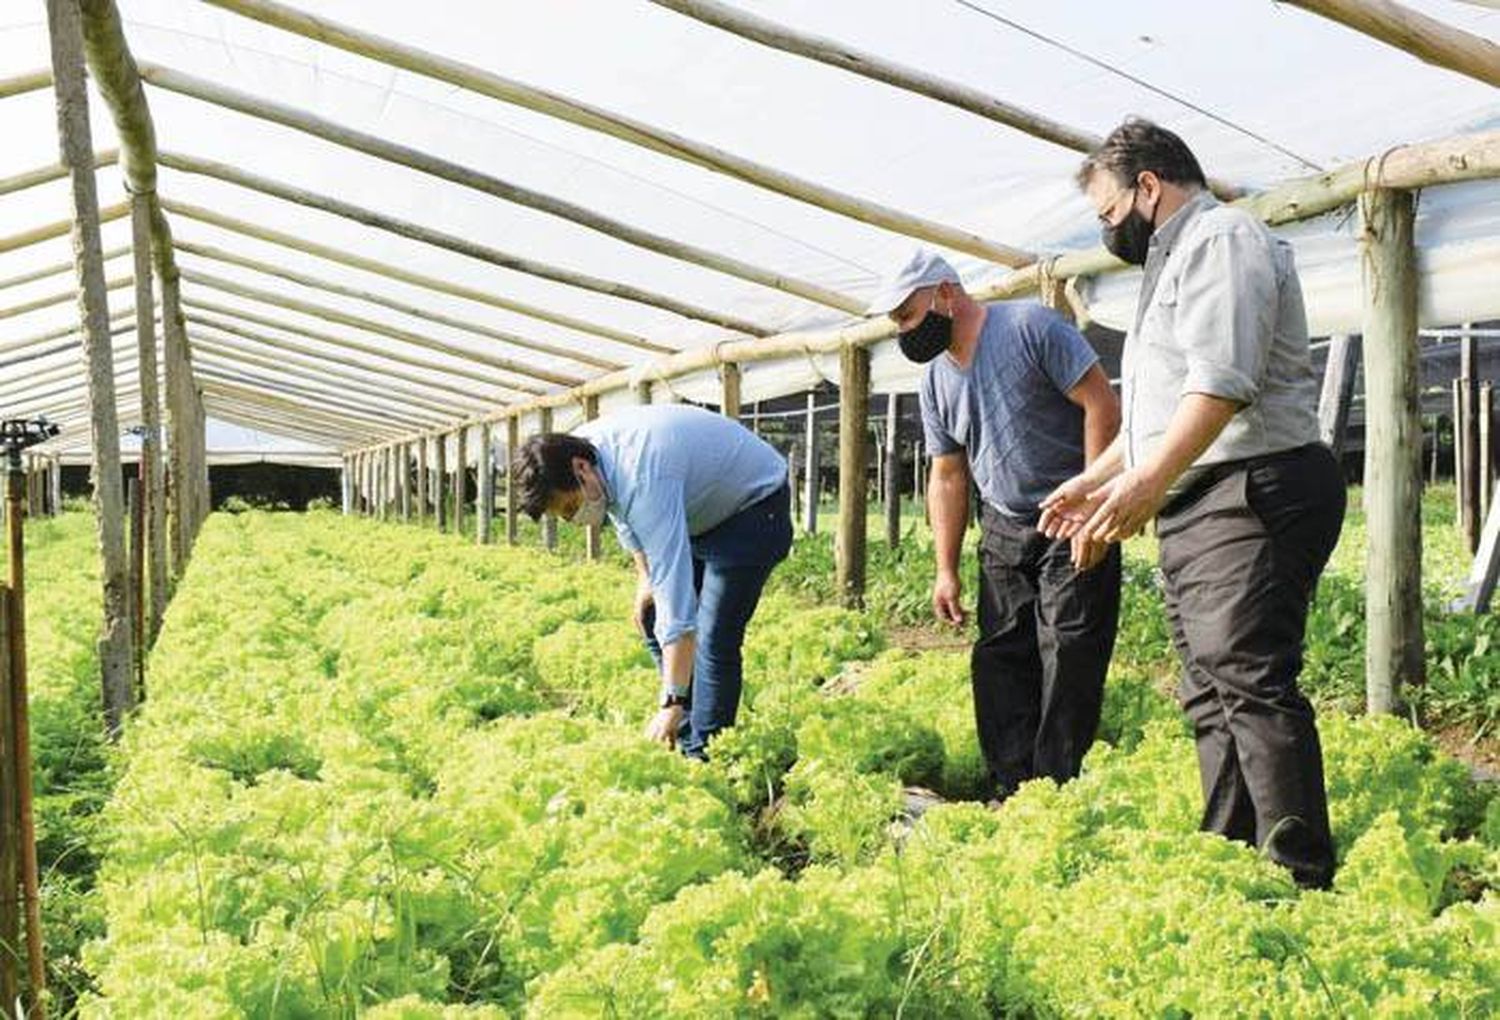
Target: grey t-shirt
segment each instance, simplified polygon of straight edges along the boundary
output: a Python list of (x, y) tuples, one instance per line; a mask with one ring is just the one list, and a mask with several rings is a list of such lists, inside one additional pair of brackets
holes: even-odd
[(933, 457), (965, 451), (972, 477), (984, 501), (1008, 516), (1029, 522), (1036, 520), (1040, 500), (1084, 467), (1083, 410), (1066, 397), (1099, 358), (1080, 333), (1059, 314), (1034, 302), (1001, 302), (988, 305), (973, 361), (964, 369), (944, 353), (925, 367), (919, 392), (927, 452)]

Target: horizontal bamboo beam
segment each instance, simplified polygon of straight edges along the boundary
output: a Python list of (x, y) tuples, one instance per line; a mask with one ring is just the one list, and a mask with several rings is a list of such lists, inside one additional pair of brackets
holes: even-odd
[(320, 403), (294, 399), (269, 391), (226, 382), (207, 376), (198, 385), (205, 397), (211, 394), (226, 396), (292, 413), (315, 423), (338, 424), (354, 429), (365, 435), (389, 439), (395, 438), (401, 430), (385, 424), (371, 424), (366, 420), (335, 409), (325, 409)]
[[(1321, 175), (1293, 180), (1266, 193), (1235, 203), (1273, 224), (1304, 220), (1345, 204), (1363, 190), (1375, 188), (1411, 188), (1500, 177), (1500, 135), (1500, 130), (1395, 148), (1379, 158), (1367, 159)], [(638, 368), (599, 376), (572, 390), (548, 395), (458, 423), (455, 427), (493, 423), (546, 408), (569, 406), (591, 397), (653, 380), (664, 380), (732, 362), (745, 363), (836, 352), (847, 346), (867, 346), (895, 336), (895, 326), (884, 316), (831, 330), (786, 333), (755, 341), (738, 341), (678, 353)], [(974, 293), (976, 300), (993, 302), (1037, 291), (1045, 276), (1052, 280), (1119, 270), (1125, 265), (1101, 247), (1064, 254), (1045, 263), (1022, 267)]]
[[(38, 281), (54, 275), (60, 275), (73, 269), (72, 261), (51, 264), (45, 267), (4, 279), (0, 279), (0, 290)], [(124, 245), (105, 250), (102, 254), (102, 259), (105, 263), (132, 252), (131, 246)]]
[(0, 99), (6, 98), (44, 89), (50, 88), (52, 83), (52, 75), (50, 70), (36, 70), (0, 80)]
[[(184, 281), (212, 288), (219, 291), (378, 335), (510, 374), (518, 374), (510, 360), (468, 350), (431, 337), (394, 327), (319, 304), (244, 285), (215, 275), (193, 270), (182, 270), (181, 277)], [(545, 391), (528, 382), (496, 377), (495, 381), (523, 393), (539, 394)]]
[(1500, 87), (1500, 45), (1389, 0), (1283, 0), (1288, 3), (1343, 25), (1408, 53), (1427, 63), (1460, 73), (1495, 87)]
[[(6, 253), (60, 237), (68, 236), (72, 229), (72, 219), (66, 219), (52, 223), (0, 239), (0, 253)], [(100, 225), (129, 216), (129, 205), (127, 201), (110, 206), (101, 208), (99, 214)]]
[(226, 316), (260, 326), (360, 353), (372, 357), (478, 383), (483, 386), (518, 393), (490, 375), (465, 367), (446, 365), (385, 348), (291, 323), (284, 320), (201, 299), (185, 299), (184, 304), (190, 314), (206, 312), (215, 315)]
[(211, 316), (193, 313), (187, 316), (188, 325), (203, 329), (209, 329), (281, 352), (284, 357), (298, 356), (315, 361), (376, 373), (382, 378), (406, 382), (437, 394), (445, 392), (455, 408), (482, 406), (493, 401), (493, 397), (487, 397), (443, 381), (427, 379), (385, 366), (371, 364), (370, 360), (348, 357), (245, 328)]
[[(64, 178), (68, 172), (67, 168), (59, 163), (23, 172), (6, 178), (0, 178), (0, 195), (6, 195)], [(95, 168), (98, 169), (115, 163), (118, 159), (118, 152), (114, 150), (105, 150), (95, 153)]]
[(676, 240), (618, 220), (574, 203), (436, 156), (426, 152), (347, 127), (297, 109), (234, 90), (167, 68), (153, 65), (141, 68), (144, 79), (153, 85), (224, 108), (299, 131), (342, 147), (562, 219), (627, 244), (854, 314), (863, 310), (864, 301), (740, 260), (735, 257)]
[[(80, 342), (79, 328), (75, 323), (42, 333), (0, 344), (0, 354), (9, 354), (23, 349), (29, 352), (23, 356), (14, 358), (0, 358), (0, 369), (8, 368), (20, 363), (47, 356), (58, 348), (39, 353), (29, 349), (54, 341), (67, 340), (71, 348)], [(129, 318), (133, 324), (134, 307), (111, 314), (110, 320), (111, 326)]]
[[(16, 317), (47, 308), (75, 301), (78, 293), (75, 286), (65, 291), (55, 293), (7, 307), (0, 307), (0, 320)], [(111, 291), (134, 286), (134, 276), (112, 278), (106, 282), (106, 290)]]
[[(163, 205), (174, 214), (260, 241), (408, 284), (415, 287), (541, 320), (628, 346), (656, 353), (669, 353), (674, 349), (649, 342), (644, 337), (496, 295), (492, 293), (412, 271), (401, 267), (223, 215), (207, 209), (164, 200)], [(596, 358), (601, 368), (619, 367), (618, 363)], [(583, 355), (573, 354), (575, 358), (582, 360)]]
[[(737, 317), (681, 301), (667, 295), (541, 262), (300, 188), (296, 188), (220, 164), (197, 161), (169, 153), (161, 153), (162, 166), (213, 177), (307, 208), (312, 208), (508, 270), (651, 307), (733, 331), (766, 336), (772, 331)], [(621, 340), (659, 353), (673, 348)], [(168, 209), (183, 209), (180, 203), (168, 203)]]
[(336, 430), (330, 427), (310, 426), (304, 421), (294, 421), (277, 417), (273, 412), (219, 395), (204, 394), (205, 411), (215, 419), (252, 430), (313, 443), (326, 444), (336, 451), (363, 435), (358, 430), (347, 428)]
[(215, 356), (203, 357), (194, 351), (194, 377), (203, 382), (211, 380), (239, 385), (290, 398), (303, 398), (322, 408), (338, 411), (346, 416), (383, 426), (431, 427), (442, 421), (441, 417), (407, 410), (397, 411), (387, 406), (376, 405), (330, 388), (301, 381), (294, 381), (254, 372)]
[[(535, 341), (479, 323), (453, 317), (434, 310), (420, 308), (373, 293), (230, 252), (216, 247), (196, 244), (179, 239), (176, 243), (178, 250), (203, 258), (283, 279), (303, 287), (377, 305), (416, 319), (560, 358), (573, 359), (573, 354), (566, 349)], [(560, 385), (575, 385), (583, 378), (575, 374), (564, 374), (518, 362), (527, 374), (544, 381)], [(612, 369), (623, 367), (619, 362), (593, 366)]]
[[(503, 77), (492, 72), (347, 26), (268, 0), (206, 0), (241, 15), (395, 67), (433, 78), (505, 103), (520, 106), (710, 170), (843, 216), (1012, 267), (1029, 263), (1033, 257), (1024, 251), (991, 239), (848, 194), (624, 115)], [(856, 315), (863, 312), (863, 302), (841, 309)]]
[[(398, 391), (360, 381), (346, 373), (324, 369), (311, 369), (289, 360), (263, 357), (213, 339), (200, 332), (190, 332), (189, 337), (195, 341), (195, 365), (221, 364), (243, 371), (245, 366), (273, 374), (265, 378), (291, 377), (298, 383), (326, 390), (348, 400), (355, 400), (377, 411), (388, 409), (394, 414), (406, 416), (414, 420), (428, 420), (439, 422), (453, 416), (452, 406), (404, 395)], [(373, 398), (373, 404), (359, 398)]]

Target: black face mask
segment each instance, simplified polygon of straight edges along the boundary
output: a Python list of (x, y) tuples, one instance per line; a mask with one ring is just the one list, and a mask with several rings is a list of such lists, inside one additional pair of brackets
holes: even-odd
[(915, 327), (898, 335), (898, 346), (907, 359), (919, 364), (930, 362), (949, 348), (952, 337), (952, 317), (936, 311), (934, 306)]
[(1148, 257), (1150, 240), (1154, 230), (1154, 214), (1150, 221), (1132, 204), (1130, 211), (1118, 225), (1106, 225), (1102, 232), (1102, 241), (1107, 250), (1124, 262), (1135, 265), (1144, 265)]

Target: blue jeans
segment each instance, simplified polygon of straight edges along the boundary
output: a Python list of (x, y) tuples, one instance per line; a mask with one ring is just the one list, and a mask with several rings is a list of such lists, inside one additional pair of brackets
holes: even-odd
[[(711, 736), (734, 724), (743, 686), (742, 646), (745, 632), (771, 571), (789, 554), (792, 540), (789, 488), (785, 487), (739, 512), (711, 530), (691, 538), (695, 590), (698, 596), (695, 654), (688, 709), (679, 734), (679, 746), (686, 756), (702, 759)], [(660, 672), (663, 666), (662, 649), (654, 634), (654, 606), (645, 614), (645, 643)]]

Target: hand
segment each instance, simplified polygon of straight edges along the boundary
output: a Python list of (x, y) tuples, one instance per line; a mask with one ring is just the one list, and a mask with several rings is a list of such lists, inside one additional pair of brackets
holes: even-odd
[(1102, 500), (1080, 533), (1087, 541), (1120, 542), (1140, 532), (1148, 522), (1154, 518), (1166, 497), (1166, 486), (1153, 475), (1137, 467), (1120, 474), (1090, 496)]
[(660, 743), (670, 750), (675, 747), (680, 726), (685, 713), (684, 707), (675, 705), (659, 710), (646, 727), (645, 736), (653, 742)]
[(1088, 571), (1098, 565), (1105, 557), (1109, 548), (1109, 543), (1090, 541), (1076, 534), (1071, 540), (1071, 560), (1076, 570), (1080, 572)]
[(938, 620), (956, 627), (962, 627), (967, 617), (961, 603), (961, 583), (956, 573), (944, 572), (939, 574), (933, 588), (932, 605), (934, 613)]
[(1037, 529), (1050, 539), (1074, 538), (1098, 507), (1102, 499), (1093, 498), (1098, 488), (1081, 473), (1059, 486), (1039, 504), (1042, 510)]
[(648, 582), (643, 581), (638, 584), (635, 595), (632, 616), (635, 628), (642, 637), (647, 636), (645, 618), (654, 603), (652, 590)]

